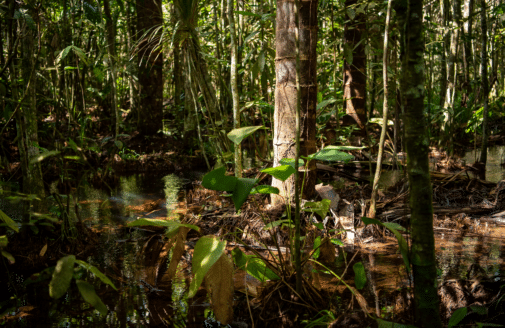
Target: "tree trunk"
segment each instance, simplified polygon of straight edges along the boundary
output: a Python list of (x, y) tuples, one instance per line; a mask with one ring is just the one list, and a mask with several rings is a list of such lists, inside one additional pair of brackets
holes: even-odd
[(439, 300), (437, 292), (437, 279), (433, 224), (432, 191), (430, 180), (428, 155), (429, 149), (429, 143), (424, 115), (424, 65), (423, 56), (424, 52), (423, 17), (423, 2), (414, 0), (400, 0), (395, 3), (395, 7), (398, 17), (400, 29), (402, 33), (402, 48), (401, 52), (402, 66), (402, 99), (404, 108), (405, 132), (405, 142), (407, 153), (407, 169), (409, 177), (411, 218), (411, 231), (412, 239), (411, 258), (414, 280), (415, 326), (422, 327), (437, 328), (442, 327), (439, 310)]
[(349, 116), (345, 119), (344, 124), (351, 124), (356, 123), (361, 130), (363, 136), (365, 133), (365, 126), (367, 121), (366, 112), (366, 66), (365, 43), (361, 42), (362, 36), (366, 28), (366, 17), (364, 13), (356, 11), (356, 6), (359, 0), (345, 0), (345, 6), (350, 20), (346, 22), (344, 29), (344, 98), (346, 102), (346, 114)]
[[(45, 197), (45, 192), (40, 162), (36, 160), (40, 156), (38, 138), (36, 96), (36, 77), (35, 70), (36, 64), (35, 45), (36, 31), (25, 25), (22, 42), (21, 72), (24, 83), (24, 97), (18, 100), (22, 102), (16, 116), (18, 136), (18, 144), (21, 162), (23, 177), (23, 193), (36, 195), (40, 200), (34, 200), (31, 204), (30, 212), (39, 212), (43, 210), (43, 202), (39, 201)], [(33, 12), (28, 13), (35, 19)]]
[(140, 88), (140, 98), (139, 109), (141, 112), (139, 116), (138, 128), (140, 133), (146, 135), (152, 135), (163, 129), (163, 76), (162, 72), (163, 62), (163, 57), (159, 40), (163, 23), (161, 4), (161, 0), (136, 0), (137, 16), (137, 31), (141, 37), (138, 42), (138, 47), (139, 51), (138, 56), (139, 68), (138, 77)]
[[(274, 125), (274, 136), (273, 140), (274, 152), (274, 167), (278, 166), (281, 159), (288, 158), (295, 159), (296, 119), (296, 104), (300, 99), (301, 105), (301, 120), (300, 125), (301, 137), (301, 155), (306, 156), (316, 152), (315, 134), (316, 130), (316, 113), (317, 91), (316, 66), (317, 62), (316, 46), (317, 42), (317, 0), (302, 1), (300, 5), (300, 60), (301, 74), (300, 78), (301, 98), (298, 99), (296, 84), (295, 7), (294, 2), (286, 0), (277, 0), (276, 35), (276, 79)], [(294, 176), (284, 182), (273, 178), (272, 186), (279, 188), (281, 197), (272, 194), (272, 204), (284, 203), (290, 197), (294, 197)], [(305, 198), (310, 198), (313, 193), (316, 179), (315, 163), (311, 162), (308, 166), (308, 170), (303, 189)]]
[(119, 129), (120, 117), (119, 110), (117, 102), (117, 78), (115, 60), (116, 62), (115, 35), (115, 27), (113, 22), (110, 8), (109, 4), (109, 0), (103, 0), (104, 11), (106, 23), (107, 47), (109, 68), (112, 82), (111, 91), (111, 102), (112, 108), (115, 118), (115, 125), (114, 134), (116, 138), (119, 133)]
[(472, 86), (470, 82), (470, 66), (472, 53), (471, 52), (471, 40), (472, 36), (473, 12), (474, 0), (466, 0), (464, 6), (465, 6), (464, 13), (464, 21), (465, 19), (464, 27), (462, 33), (462, 39), (464, 48), (463, 51), (463, 58), (464, 80), (464, 88), (465, 90), (462, 96), (462, 105), (466, 107), (468, 102), (471, 92), (472, 94)]
[(481, 64), (481, 81), (482, 85), (483, 105), (484, 110), (483, 111), (482, 136), (482, 142), (480, 158), (479, 162), (486, 164), (487, 160), (487, 146), (488, 142), (487, 138), (488, 132), (487, 133), (488, 125), (488, 101), (489, 91), (488, 80), (487, 57), (487, 23), (486, 4), (486, 0), (481, 0), (480, 4), (481, 6)]

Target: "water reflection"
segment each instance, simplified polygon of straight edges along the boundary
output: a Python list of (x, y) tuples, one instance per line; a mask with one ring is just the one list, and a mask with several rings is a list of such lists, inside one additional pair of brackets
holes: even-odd
[[(486, 168), (486, 181), (496, 182), (505, 179), (505, 167), (501, 165), (505, 163), (505, 146), (494, 146), (488, 148)], [(469, 164), (476, 162), (480, 156), (480, 149), (476, 149), (467, 152), (463, 159)]]

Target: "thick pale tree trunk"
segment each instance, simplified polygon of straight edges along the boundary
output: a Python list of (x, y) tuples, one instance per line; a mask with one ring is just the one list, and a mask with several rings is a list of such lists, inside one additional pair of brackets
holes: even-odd
[[(296, 119), (296, 111), (297, 101), (301, 102), (300, 136), (301, 142), (300, 156), (306, 156), (316, 152), (315, 134), (316, 130), (316, 120), (317, 84), (316, 74), (317, 56), (316, 52), (317, 36), (317, 0), (301, 1), (300, 6), (300, 29), (299, 33), (300, 51), (300, 80), (301, 96), (299, 100), (296, 85), (295, 2), (286, 0), (277, 0), (276, 33), (276, 80), (273, 148), (274, 146), (274, 167), (279, 166), (282, 159), (287, 158), (295, 159)], [(272, 204), (285, 203), (285, 198), (294, 196), (295, 179), (292, 177), (285, 182), (273, 178), (272, 186), (279, 188), (281, 197), (272, 194)], [(304, 197), (309, 198), (314, 192), (314, 187), (316, 179), (315, 163), (310, 162), (308, 166), (308, 171), (303, 185)]]
[(163, 62), (163, 54), (160, 46), (159, 39), (163, 22), (161, 4), (161, 0), (136, 0), (137, 18), (137, 29), (140, 38), (138, 44), (139, 51), (138, 56), (139, 67), (138, 76), (140, 91), (140, 111), (138, 127), (140, 133), (146, 135), (151, 135), (155, 134), (162, 129), (163, 123), (163, 76), (162, 72)]
[(405, 142), (407, 153), (407, 170), (409, 175), (412, 243), (411, 250), (411, 260), (413, 271), (414, 285), (415, 326), (429, 328), (437, 328), (442, 327), (439, 310), (439, 300), (437, 292), (437, 279), (433, 224), (432, 191), (430, 179), (428, 154), (429, 150), (429, 144), (424, 113), (424, 56), (423, 13), (423, 1), (413, 0), (400, 0), (395, 2), (395, 7), (398, 17), (400, 29), (402, 33), (401, 49), (402, 69), (401, 79), (402, 91), (402, 104), (404, 108), (405, 134)]
[[(344, 38), (344, 95), (347, 117), (344, 121), (344, 124), (357, 124), (364, 135), (365, 133), (365, 126), (367, 121), (366, 112), (366, 65), (365, 42), (360, 42), (366, 29), (366, 17), (364, 13), (355, 9), (358, 4), (358, 0), (346, 0), (345, 5), (350, 19), (345, 23)], [(350, 15), (351, 11), (356, 16)]]

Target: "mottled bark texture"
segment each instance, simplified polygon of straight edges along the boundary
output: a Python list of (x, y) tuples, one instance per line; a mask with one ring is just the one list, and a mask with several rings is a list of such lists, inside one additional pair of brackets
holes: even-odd
[(423, 110), (424, 106), (424, 64), (423, 60), (424, 48), (424, 40), (422, 20), (423, 16), (423, 2), (415, 0), (400, 0), (395, 2), (395, 9), (397, 13), (399, 22), (399, 28), (402, 33), (401, 49), (402, 71), (401, 76), (402, 100), (404, 108), (405, 134), (405, 142), (407, 153), (407, 168), (409, 177), (410, 193), (411, 225), (412, 242), (411, 257), (414, 279), (415, 325), (419, 327), (442, 328), (439, 310), (439, 300), (437, 292), (437, 279), (433, 224), (432, 189), (430, 180), (428, 154), (429, 148), (429, 142)]
[[(344, 65), (344, 95), (347, 118), (344, 118), (344, 124), (357, 124), (364, 134), (367, 117), (366, 119), (366, 65), (365, 42), (360, 42), (366, 29), (366, 18), (365, 13), (355, 10), (359, 0), (346, 0), (345, 4), (349, 20), (346, 21), (344, 28), (344, 50), (345, 54)], [(353, 120), (348, 119), (349, 117)]]
[(140, 112), (138, 125), (138, 129), (141, 134), (148, 135), (152, 135), (163, 129), (163, 116), (162, 112), (163, 104), (163, 76), (162, 72), (163, 60), (163, 54), (159, 42), (163, 21), (161, 5), (161, 0), (136, 0), (137, 12), (137, 30), (140, 36), (138, 43), (138, 54), (139, 68), (138, 77), (140, 88)]
[[(295, 159), (296, 115), (296, 106), (298, 99), (296, 85), (295, 6), (295, 1), (277, 0), (276, 59), (275, 58), (276, 75), (275, 105), (274, 122), (274, 167), (279, 165), (280, 160), (286, 158)], [(315, 134), (316, 130), (316, 113), (317, 91), (316, 69), (317, 59), (316, 49), (317, 39), (317, 0), (300, 1), (300, 29), (299, 33), (300, 47), (300, 59), (301, 115), (300, 124), (301, 156), (306, 156), (316, 152)], [(316, 179), (315, 162), (308, 164), (308, 171), (303, 185), (304, 197), (309, 198), (314, 192), (314, 187)], [(273, 178), (272, 186), (279, 188), (281, 197), (294, 197), (294, 176), (284, 182)], [(272, 204), (284, 203), (285, 199), (272, 194)]]

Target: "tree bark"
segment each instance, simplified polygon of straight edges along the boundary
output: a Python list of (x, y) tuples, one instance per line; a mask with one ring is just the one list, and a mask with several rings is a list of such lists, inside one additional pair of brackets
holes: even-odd
[(487, 138), (488, 130), (488, 107), (489, 87), (488, 83), (487, 54), (487, 23), (486, 4), (486, 0), (481, 0), (480, 4), (481, 6), (481, 64), (481, 78), (483, 101), (483, 109), (482, 138), (482, 142), (480, 158), (479, 162), (486, 164), (487, 160), (487, 146), (488, 142)]
[(161, 0), (136, 0), (137, 18), (137, 30), (141, 38), (138, 42), (138, 66), (139, 68), (138, 77), (140, 88), (140, 102), (139, 104), (141, 113), (139, 116), (138, 129), (141, 134), (146, 135), (152, 135), (163, 129), (163, 76), (162, 72), (163, 62), (163, 55), (159, 41), (163, 20), (161, 6)]
[[(365, 14), (356, 10), (356, 6), (359, 0), (345, 0), (345, 6), (350, 20), (345, 24), (344, 31), (344, 97), (346, 104), (346, 114), (348, 115), (343, 124), (349, 124), (356, 123), (361, 130), (363, 135), (365, 134), (365, 126), (367, 121), (366, 112), (366, 64), (365, 43), (361, 42), (362, 36), (366, 28), (366, 18)], [(349, 15), (352, 12), (355, 16)]]
[[(295, 6), (294, 1), (284, 0), (277, 0), (276, 33), (276, 79), (273, 147), (274, 145), (274, 167), (279, 166), (282, 159), (287, 158), (295, 159), (296, 119), (296, 102), (301, 101), (301, 118), (300, 122), (301, 140), (301, 155), (306, 156), (316, 152), (315, 134), (316, 130), (316, 118), (317, 84), (316, 74), (317, 56), (316, 52), (317, 36), (317, 0), (302, 1), (300, 5), (300, 29), (299, 33), (300, 47), (300, 78), (301, 96), (298, 100), (296, 85)], [(294, 176), (283, 182), (274, 178), (271, 185), (280, 189), (280, 197), (272, 194), (272, 204), (285, 203), (285, 198), (294, 197)], [(303, 185), (304, 197), (309, 199), (313, 193), (316, 179), (315, 162), (311, 162), (307, 164), (308, 171)]]
[(402, 69), (401, 83), (402, 89), (402, 100), (404, 108), (405, 132), (405, 142), (407, 153), (407, 169), (409, 177), (410, 193), (411, 223), (412, 246), (411, 251), (411, 260), (413, 271), (414, 283), (415, 325), (419, 327), (432, 328), (442, 327), (439, 310), (439, 300), (437, 292), (437, 278), (434, 242), (432, 196), (432, 189), (430, 180), (428, 154), (429, 150), (429, 143), (424, 115), (424, 65), (423, 56), (424, 52), (423, 17), (423, 1), (411, 0), (395, 1), (395, 7), (402, 33), (402, 47), (401, 51)]

